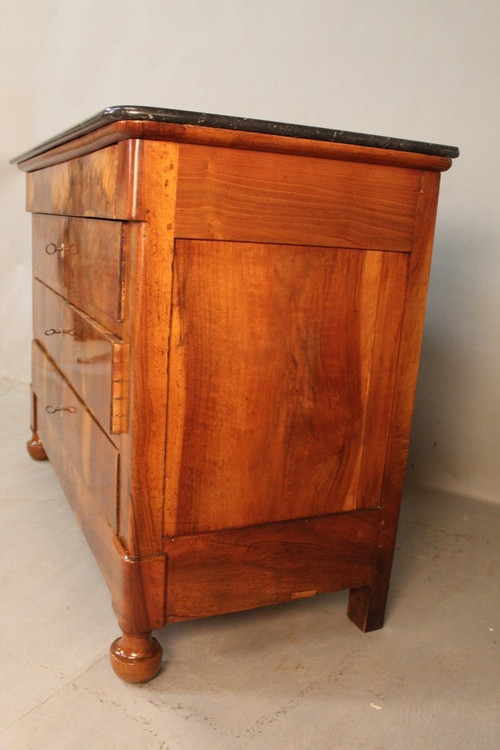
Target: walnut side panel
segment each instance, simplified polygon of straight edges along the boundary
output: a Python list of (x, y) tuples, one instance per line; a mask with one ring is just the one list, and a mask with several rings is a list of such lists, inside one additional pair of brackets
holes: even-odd
[[(381, 267), (378, 285), (377, 310), (374, 329), (368, 400), (369, 405), (364, 426), (363, 443), (365, 447), (360, 460), (360, 483), (357, 507), (371, 507), (380, 503), (387, 446), (391, 424), (392, 408), (398, 363), (398, 349), (401, 335), (406, 295), (406, 285), (410, 256), (397, 253), (383, 253), (381, 257)], [(361, 311), (362, 318), (368, 313)], [(375, 288), (372, 293), (375, 297)]]
[(394, 344), (401, 324), (408, 257), (404, 254), (327, 248), (192, 241), (177, 241), (175, 254), (169, 389), (165, 521), (168, 534), (184, 534), (314, 516), (379, 505), (397, 354)]

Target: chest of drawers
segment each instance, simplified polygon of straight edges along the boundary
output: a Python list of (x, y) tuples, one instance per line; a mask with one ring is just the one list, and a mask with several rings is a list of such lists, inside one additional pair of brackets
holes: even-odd
[(27, 174), (27, 208), (33, 215), (34, 298), (32, 457), (50, 459), (109, 586), (122, 635), (110, 647), (115, 672), (131, 683), (153, 678), (161, 664), (161, 648), (151, 632), (172, 622), (255, 607), (350, 588), (348, 615), (363, 630), (379, 629), (383, 622), (409, 438), (440, 174), (458, 153), (454, 148), (318, 129), (165, 110), (113, 107), (14, 160)]

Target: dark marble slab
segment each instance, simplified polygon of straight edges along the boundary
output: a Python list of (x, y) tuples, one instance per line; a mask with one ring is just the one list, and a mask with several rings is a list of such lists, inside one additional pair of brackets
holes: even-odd
[(12, 160), (13, 163), (19, 163), (113, 122), (128, 120), (150, 121), (162, 123), (174, 123), (267, 134), (348, 144), (375, 148), (388, 149), (454, 158), (460, 154), (457, 147), (424, 142), (351, 132), (339, 130), (238, 117), (160, 108), (137, 106), (114, 106), (105, 109), (92, 117), (42, 143)]

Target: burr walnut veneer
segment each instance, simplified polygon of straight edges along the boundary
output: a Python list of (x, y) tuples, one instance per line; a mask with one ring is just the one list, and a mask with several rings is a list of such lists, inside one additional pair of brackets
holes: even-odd
[(440, 175), (458, 153), (452, 148), (316, 129), (147, 108), (112, 108), (15, 160), (27, 174), (27, 208), (33, 215), (34, 304), (32, 457), (50, 459), (111, 590), (113, 606), (123, 634), (110, 648), (114, 670), (128, 682), (148, 681), (159, 670), (162, 649), (150, 633), (172, 622), (250, 608), (350, 588), (348, 615), (363, 631), (382, 627), (409, 439)]

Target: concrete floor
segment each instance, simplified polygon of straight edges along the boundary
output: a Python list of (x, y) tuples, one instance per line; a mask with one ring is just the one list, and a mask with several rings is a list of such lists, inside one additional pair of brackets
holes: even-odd
[(0, 635), (1, 650), (0, 745), (1, 750), (236, 750), (240, 748), (295, 750), (351, 749), (386, 750), (498, 750), (500, 746), (500, 506), (429, 492), (406, 491), (386, 623), (383, 630), (364, 635), (346, 618), (346, 592), (240, 614), (172, 625), (157, 634), (165, 649), (166, 664), (158, 678), (144, 686), (126, 686), (115, 677), (108, 664), (108, 646), (118, 632), (105, 585), (58, 486), (49, 464), (31, 462), (24, 450), (29, 421), (27, 388), (5, 384), (0, 385), (1, 502)]

